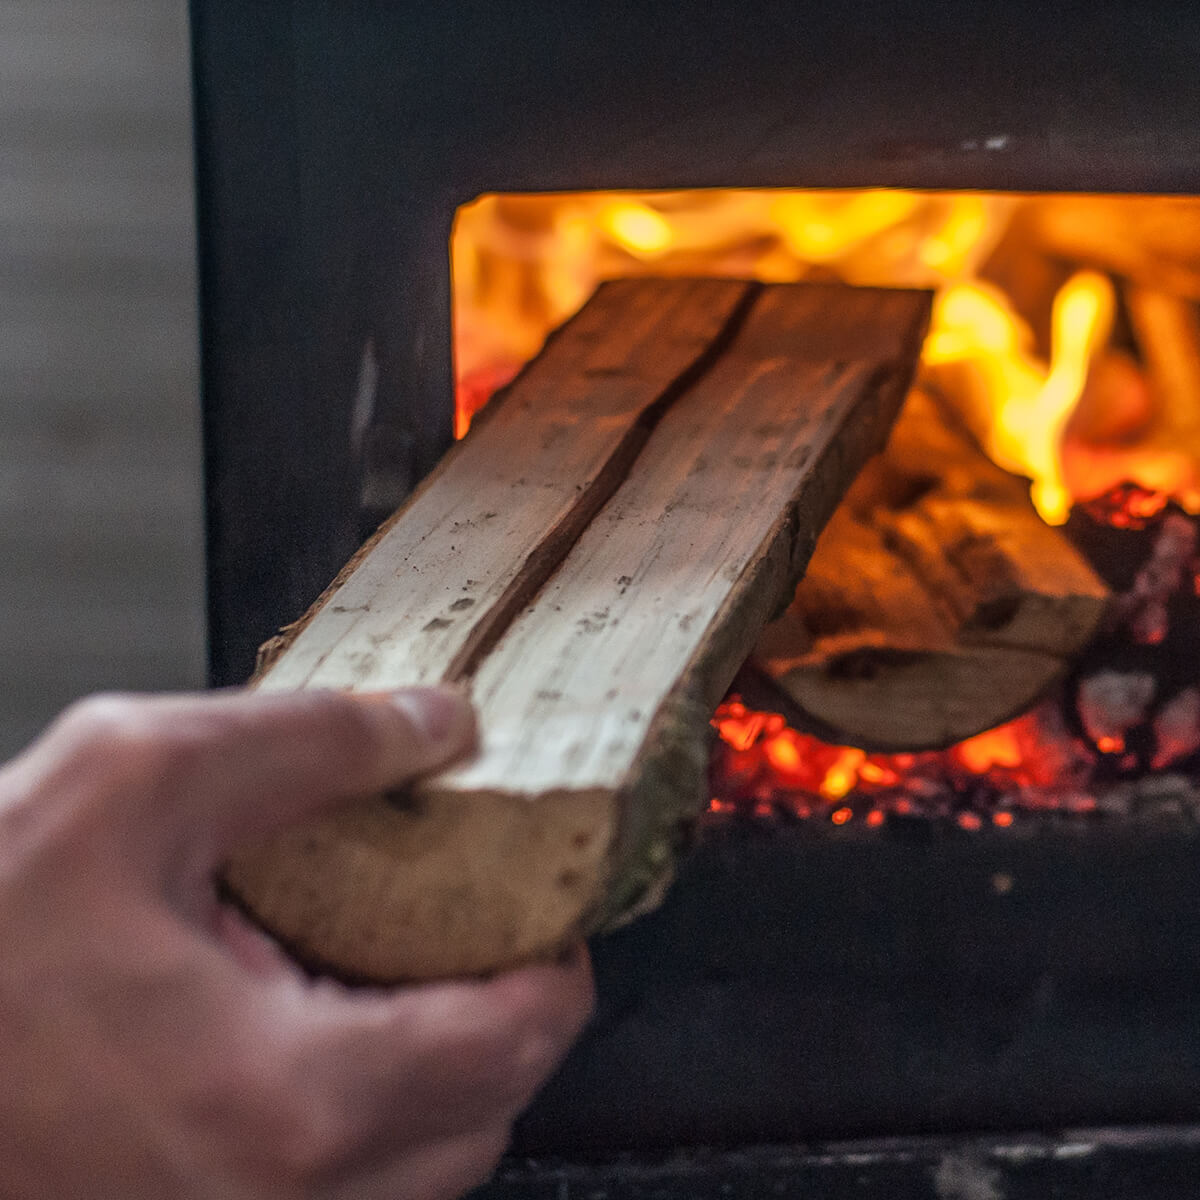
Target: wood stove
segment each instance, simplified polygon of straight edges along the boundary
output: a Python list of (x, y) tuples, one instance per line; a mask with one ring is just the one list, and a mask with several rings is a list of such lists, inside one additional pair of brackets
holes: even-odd
[[(492, 5), (479, 11), (300, 0), (249, 11), (193, 0), (199, 161), (212, 680), (244, 680), (258, 645), (314, 598), (376, 522), (426, 473), (450, 443), (453, 418), (448, 240), (456, 208), (482, 192), (721, 187), (895, 187), (1032, 191), (1200, 193), (1199, 96), (1192, 79), (1200, 20), (1174, 9), (1101, 3), (1068, 13), (1025, 4), (946, 9), (880, 2), (833, 10), (761, 2), (696, 10), (667, 4)], [(892, 814), (883, 828), (717, 822), (689, 860), (662, 911), (595, 944), (601, 1007), (591, 1032), (518, 1128), (516, 1155), (559, 1164), (508, 1168), (495, 1195), (634, 1195), (808, 1194), (875, 1185), (881, 1195), (1018, 1196), (1049, 1185), (1090, 1195), (1108, 1178), (1142, 1196), (1184, 1195), (1200, 1155), (1186, 1125), (1199, 1120), (1200, 842), (1191, 812), (1158, 810), (1137, 818), (1068, 824), (1055, 818), (972, 831)], [(797, 1150), (802, 1143), (846, 1137), (877, 1139), (834, 1152)], [(1038, 1138), (966, 1138), (970, 1131), (1040, 1130)], [(788, 1152), (697, 1151), (756, 1144), (790, 1145)], [(624, 1153), (638, 1161), (604, 1167), (569, 1164)], [(1101, 1124), (1109, 1133), (1057, 1135), (1053, 1131)], [(877, 1141), (936, 1134), (941, 1142)], [(1148, 1123), (1176, 1128), (1135, 1136)]]

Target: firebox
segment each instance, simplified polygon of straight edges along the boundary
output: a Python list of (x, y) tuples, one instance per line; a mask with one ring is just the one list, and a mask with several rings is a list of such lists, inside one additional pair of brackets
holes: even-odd
[[(990, 644), (976, 626), (1006, 627), (1013, 614), (984, 602), (955, 620), (954, 669), (942, 666), (944, 620), (921, 651), (840, 587), (862, 561), (846, 550), (813, 560), (807, 608), (748, 664), (715, 720), (714, 805), (661, 910), (594, 943), (600, 1006), (589, 1034), (521, 1123), (495, 1196), (795, 1194), (1187, 1196), (1200, 1155), (1200, 834), (1196, 831), (1200, 658), (1194, 476), (1183, 433), (1200, 425), (1200, 323), (1200, 208), (1199, 91), (1200, 18), (1171, 6), (862, 6), (606, 4), (412, 6), (296, 0), (251, 10), (193, 0), (201, 249), (211, 677), (220, 685), (246, 679), (258, 645), (306, 608), (365, 537), (435, 464), (478, 405), (602, 275), (679, 272), (940, 288), (922, 373), (918, 441), (934, 410), (969, 450), (969, 489), (1005, 470), (1029, 477), (1048, 542), (1036, 597), (1092, 595), (1092, 572), (1116, 604), (1079, 656), (1042, 678), (1043, 658), (1061, 659), (1078, 609), (1057, 609), (1038, 647)], [(572, 234), (602, 228), (606, 245), (553, 294), (546, 272), (505, 275), (504, 248)], [(896, 546), (867, 516), (883, 494), (903, 513), (941, 486), (900, 473), (856, 484), (841, 535)], [(504, 341), (477, 269), (508, 278), (524, 323)], [(997, 395), (1061, 406), (1032, 433), (995, 418)], [(1026, 677), (1029, 705), (1013, 710), (1004, 687)], [(949, 721), (945, 696), (965, 690), (967, 717)], [(1154, 373), (1173, 397), (1164, 421)]]

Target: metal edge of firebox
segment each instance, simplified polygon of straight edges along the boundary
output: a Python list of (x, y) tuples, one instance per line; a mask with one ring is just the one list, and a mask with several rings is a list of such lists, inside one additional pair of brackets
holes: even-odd
[(532, 1156), (590, 1154), (691, 1145), (787, 1144), (805, 1140), (1070, 1126), (1200, 1122), (1200, 835), (1187, 819), (1095, 820), (1062, 817), (972, 833), (914, 818), (877, 830), (730, 820), (712, 828), (683, 864), (661, 909), (592, 943), (600, 1006), (589, 1030), (516, 1129), (515, 1150)]
[(658, 0), (500, 0), (467, 14), (465, 6), (293, 0), (250, 6), (192, 0), (200, 254), (211, 679), (220, 684), (245, 679), (257, 645), (311, 602), (351, 553), (366, 528), (431, 468), (450, 441), (452, 394), (448, 237), (456, 205), (483, 191), (742, 186), (836, 186), (1178, 192), (1200, 190), (1200, 90), (1194, 86), (1194, 63), (1200, 59), (1200, 9), (1187, 5), (1096, 3), (1084, 11), (1029, 2), (945, 5), (881, 0), (855, 5), (782, 4), (772, 0), (683, 6)]
[(1017, 1200), (1194, 1200), (1200, 1188), (1200, 1127), (1142, 1127), (948, 1138), (930, 1137), (753, 1148), (721, 1151), (690, 1149), (657, 1158), (629, 1155), (594, 1163), (506, 1159), (491, 1182), (471, 1193), (468, 1200), (730, 1200)]

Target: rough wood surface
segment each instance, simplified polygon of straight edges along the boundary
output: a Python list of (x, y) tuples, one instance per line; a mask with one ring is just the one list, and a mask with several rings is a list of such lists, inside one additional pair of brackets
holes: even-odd
[(663, 405), (719, 345), (751, 294), (752, 285), (724, 279), (610, 282), (545, 348), (502, 398), (480, 416), (478, 433), (459, 444), (436, 472), (305, 617), (266, 657), (289, 651), (262, 676), (258, 686), (275, 689), (318, 686), (391, 687), (465, 677), (483, 651), (555, 567), (592, 514), (608, 498), (647, 437)]
[(865, 748), (896, 751), (941, 748), (990, 728), (1026, 709), (1062, 673), (1099, 627), (1107, 604), (1107, 588), (1065, 537), (1039, 519), (1029, 500), (1027, 483), (997, 468), (924, 392), (912, 392), (883, 455), (867, 467), (825, 531), (789, 611), (763, 634), (756, 657), (823, 733)]
[(239, 856), (227, 874), (235, 895), (302, 955), (360, 977), (391, 979), (485, 971), (548, 953), (643, 900), (668, 874), (680, 826), (703, 806), (707, 719), (765, 623), (790, 593), (822, 526), (862, 463), (882, 442), (911, 376), (930, 307), (925, 293), (804, 285), (766, 287), (709, 280), (609, 284), (559, 335), (303, 623), (271, 650), (258, 686), (378, 688), (450, 678), (469, 683), (481, 716), (482, 746), (476, 759), (427, 781), (402, 801), (375, 799)]

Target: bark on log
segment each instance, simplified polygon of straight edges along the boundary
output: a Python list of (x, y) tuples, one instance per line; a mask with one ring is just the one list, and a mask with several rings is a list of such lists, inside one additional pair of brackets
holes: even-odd
[(371, 798), (237, 855), (225, 876), (234, 895), (301, 957), (347, 975), (383, 981), (485, 972), (545, 955), (646, 901), (667, 879), (681, 828), (703, 808), (708, 719), (764, 624), (789, 596), (820, 531), (863, 461), (882, 444), (914, 369), (930, 306), (924, 292), (679, 280), (610, 283), (557, 335), (397, 516), (357, 557), (306, 618), (266, 651), (258, 686), (373, 689), (450, 679), (469, 684), (480, 712), (482, 747), (475, 760), (426, 781), (405, 798)]
[(893, 751), (943, 748), (997, 725), (1025, 710), (1058, 678), (1101, 625), (1108, 598), (1107, 588), (1065, 538), (1040, 520), (1029, 500), (1027, 484), (995, 466), (924, 391), (909, 396), (884, 455), (867, 467), (827, 527), (788, 612), (765, 631), (754, 656), (826, 736), (868, 749)]

